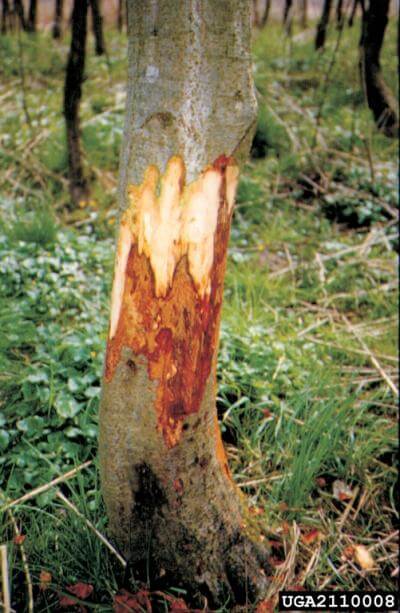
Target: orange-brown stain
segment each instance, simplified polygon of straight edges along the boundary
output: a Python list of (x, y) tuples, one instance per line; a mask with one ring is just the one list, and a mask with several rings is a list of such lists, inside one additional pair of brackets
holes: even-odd
[[(144, 253), (140, 254), (133, 236), (126, 265), (123, 292), (118, 321), (114, 334), (108, 341), (106, 356), (105, 379), (110, 381), (121, 358), (122, 347), (128, 347), (136, 354), (142, 354), (147, 357), (149, 378), (158, 382), (156, 404), (159, 428), (168, 447), (172, 447), (179, 442), (184, 419), (199, 410), (210, 374), (215, 372), (219, 325), (231, 214), (226, 198), (226, 187), (225, 176), (227, 167), (234, 164), (230, 158), (222, 156), (212, 165), (222, 176), (217, 223), (214, 238), (214, 254), (210, 277), (210, 291), (200, 293), (190, 274), (187, 256), (183, 255), (177, 263), (170, 286), (164, 295), (156, 296), (154, 275), (149, 259)], [(216, 435), (217, 454), (222, 464), (227, 467), (226, 458), (219, 431)]]

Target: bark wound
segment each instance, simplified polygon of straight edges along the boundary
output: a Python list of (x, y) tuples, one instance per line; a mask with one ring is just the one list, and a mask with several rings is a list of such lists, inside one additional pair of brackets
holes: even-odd
[[(169, 448), (179, 443), (185, 417), (198, 411), (203, 397), (206, 382), (215, 364), (227, 247), (231, 217), (239, 171), (232, 159), (222, 155), (211, 166), (207, 167), (193, 183), (186, 185), (184, 162), (177, 156), (171, 158), (162, 177), (155, 166), (147, 167), (142, 185), (128, 187), (130, 205), (122, 216), (113, 283), (110, 329), (106, 356), (105, 379), (110, 381), (119, 362), (122, 347), (130, 347), (135, 354), (147, 355), (149, 378), (158, 381), (156, 408), (158, 417), (158, 425)], [(218, 457), (225, 466), (225, 456), (218, 431), (217, 439)]]

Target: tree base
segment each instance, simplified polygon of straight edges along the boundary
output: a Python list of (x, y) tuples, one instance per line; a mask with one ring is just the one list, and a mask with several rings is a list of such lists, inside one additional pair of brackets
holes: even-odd
[[(179, 511), (175, 500), (170, 502), (148, 465), (139, 465), (137, 469), (141, 489), (135, 494), (142, 506), (135, 508), (130, 522), (135, 529), (131, 535), (129, 565), (137, 579), (150, 583), (155, 588), (162, 586), (178, 586), (187, 590), (191, 604), (198, 607), (203, 606), (205, 599), (212, 608), (220, 606), (228, 601), (240, 605), (255, 603), (264, 598), (268, 584), (268, 554), (265, 548), (248, 535), (244, 526), (240, 526), (223, 511), (211, 506), (212, 513), (197, 514), (188, 522), (188, 505), (181, 499)], [(236, 516), (238, 500), (231, 495), (232, 516)]]
[(180, 444), (168, 449), (165, 444), (162, 432), (157, 427), (157, 415), (151, 410), (157, 390), (157, 382), (149, 381), (145, 356), (135, 356), (126, 347), (112, 381), (104, 386), (101, 407), (101, 427), (100, 456), (103, 492), (110, 521), (109, 530), (117, 545), (140, 579), (156, 586), (161, 578), (165, 584), (183, 586), (199, 607), (206, 597), (210, 606), (220, 606), (229, 600), (238, 604), (256, 602), (264, 597), (267, 586), (267, 553), (261, 542), (260, 531), (252, 525), (254, 518), (247, 518), (246, 502), (231, 478), (222, 447), (215, 409), (213, 373), (208, 379), (202, 404), (198, 412), (185, 417)]

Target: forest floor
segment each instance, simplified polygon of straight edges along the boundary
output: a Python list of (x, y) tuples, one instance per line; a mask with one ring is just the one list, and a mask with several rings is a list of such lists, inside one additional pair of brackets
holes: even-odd
[[(318, 589), (395, 589), (397, 560), (396, 505), (397, 305), (396, 252), (398, 246), (397, 143), (378, 133), (365, 103), (358, 76), (358, 23), (341, 34), (331, 29), (324, 54), (313, 51), (313, 28), (285, 38), (281, 26), (272, 24), (254, 38), (254, 59), (260, 111), (257, 142), (240, 184), (230, 246), (218, 370), (219, 382), (218, 411), (234, 477), (263, 523), (275, 573), (264, 610), (271, 610), (274, 595), (283, 587)], [(97, 415), (107, 326), (114, 247), (118, 155), (124, 121), (126, 36), (107, 31), (108, 58), (95, 58), (90, 40), (81, 114), (86, 172), (91, 182), (91, 198), (74, 211), (69, 204), (62, 96), (68, 41), (54, 42), (46, 35), (0, 36), (1, 69), (0, 166), (1, 197), (0, 277), (0, 463), (3, 511), (0, 521), (0, 542), (7, 544), (12, 602), (17, 613), (26, 610), (31, 580), (36, 611), (72, 610), (71, 591), (88, 610), (112, 611), (116, 592), (127, 585), (122, 564), (84, 521), (88, 520), (104, 535), (107, 529), (97, 470)], [(396, 89), (396, 24), (392, 21), (387, 32), (382, 62), (386, 81)], [(186, 599), (183, 590), (166, 585), (165, 596), (153, 594), (154, 610), (173, 610), (173, 599)], [(8, 508), (4, 505), (74, 468), (73, 477)], [(142, 591), (130, 602), (147, 609), (147, 589), (130, 584), (129, 592)], [(82, 516), (66, 505), (65, 497), (78, 509)]]

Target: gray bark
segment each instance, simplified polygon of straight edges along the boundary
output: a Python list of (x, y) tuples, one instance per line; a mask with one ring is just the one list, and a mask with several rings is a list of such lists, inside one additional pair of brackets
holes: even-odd
[(167, 0), (154, 0), (144, 3), (140, 0), (130, 0), (128, 4), (129, 69), (127, 114), (120, 172), (121, 206), (125, 206), (125, 187), (128, 182), (141, 182), (146, 166), (156, 164), (163, 173), (168, 158), (178, 153), (185, 159), (188, 181), (194, 179), (200, 170), (223, 153), (234, 156), (240, 162), (247, 154), (256, 120), (256, 103), (251, 70), (249, 14), (249, 2), (242, 0), (228, 0), (224, 2), (187, 0), (183, 2)]

